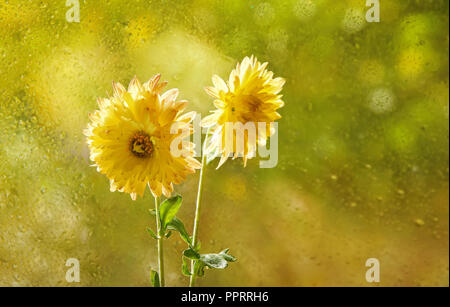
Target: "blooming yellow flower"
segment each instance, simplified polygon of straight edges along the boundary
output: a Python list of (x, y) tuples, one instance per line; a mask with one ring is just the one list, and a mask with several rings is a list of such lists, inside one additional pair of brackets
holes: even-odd
[[(98, 171), (107, 176), (110, 180), (111, 191), (118, 191), (129, 193), (134, 201), (138, 195), (142, 196), (148, 183), (153, 196), (159, 196), (163, 194), (168, 198), (173, 190), (173, 184), (180, 184), (188, 174), (194, 173), (196, 168), (200, 168), (200, 163), (194, 158), (193, 143), (187, 142), (189, 146), (183, 146), (180, 157), (172, 155), (170, 146), (174, 138), (190, 135), (192, 131), (192, 121), (196, 112), (181, 114), (187, 105), (187, 101), (176, 101), (178, 90), (173, 88), (161, 95), (160, 92), (167, 83), (163, 82), (159, 83), (160, 75), (156, 75), (149, 81), (142, 85), (137, 78), (132, 80), (127, 91), (120, 83), (113, 83), (114, 92), (112, 97), (98, 99), (99, 109), (90, 115), (91, 122), (85, 132), (90, 150), (90, 159), (95, 162)], [(171, 133), (172, 124), (177, 124), (178, 133)]]
[[(212, 135), (207, 149), (207, 153), (215, 152), (221, 156), (218, 168), (233, 154), (233, 160), (237, 157), (243, 157), (245, 167), (248, 158), (253, 158), (258, 145), (264, 146), (268, 137), (274, 133), (269, 124), (282, 117), (276, 111), (283, 106), (282, 95), (279, 95), (285, 82), (283, 78), (273, 78), (273, 72), (266, 70), (268, 63), (261, 64), (254, 56), (245, 58), (231, 73), (227, 83), (215, 74), (212, 79), (214, 87), (206, 87), (206, 92), (215, 99), (214, 104), (218, 108), (202, 120), (202, 126), (210, 127)], [(240, 123), (244, 125), (250, 122), (254, 123), (256, 131), (255, 136), (255, 141), (251, 142), (247, 132), (237, 134), (237, 129), (229, 130), (225, 128), (227, 123)], [(265, 129), (258, 129), (258, 123), (265, 123)], [(239, 142), (243, 142), (243, 146), (237, 146)]]

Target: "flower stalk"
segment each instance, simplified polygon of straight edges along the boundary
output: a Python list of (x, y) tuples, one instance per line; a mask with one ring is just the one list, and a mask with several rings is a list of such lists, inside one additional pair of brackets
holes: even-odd
[[(196, 248), (198, 244), (198, 232), (200, 215), (201, 203), (202, 189), (203, 177), (205, 169), (206, 156), (205, 152), (207, 147), (207, 143), (209, 134), (209, 130), (208, 128), (204, 142), (202, 150), (202, 155), (200, 172), (196, 204), (196, 208), (194, 222), (192, 242), (192, 247)], [(194, 288), (196, 276), (195, 267), (195, 260), (191, 260), (191, 273), (189, 286)]]
[(159, 198), (155, 196), (155, 215), (157, 231), (157, 240), (158, 262), (158, 271), (160, 282), (160, 286), (163, 287), (165, 286), (164, 269), (164, 264), (163, 243), (163, 238), (164, 234), (162, 234), (162, 230), (159, 210), (160, 212)]

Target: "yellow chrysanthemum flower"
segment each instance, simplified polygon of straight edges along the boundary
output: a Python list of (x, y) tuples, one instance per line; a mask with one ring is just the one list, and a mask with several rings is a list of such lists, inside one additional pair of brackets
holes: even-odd
[[(113, 83), (114, 93), (112, 97), (98, 99), (99, 109), (90, 115), (91, 122), (85, 132), (90, 150), (90, 157), (99, 172), (106, 175), (110, 180), (111, 191), (118, 191), (129, 193), (134, 201), (138, 195), (142, 196), (148, 183), (153, 196), (169, 196), (173, 190), (173, 184), (178, 184), (185, 180), (187, 175), (195, 172), (201, 165), (194, 157), (193, 143), (188, 142), (180, 149), (181, 155), (177, 157), (171, 154), (171, 143), (175, 138), (192, 134), (193, 129), (191, 124), (196, 112), (181, 114), (187, 105), (187, 101), (176, 101), (178, 90), (172, 89), (160, 95), (161, 91), (167, 82), (159, 83), (160, 75), (156, 75), (149, 81), (142, 85), (137, 78), (131, 81), (128, 91), (119, 83)], [(179, 133), (171, 133), (171, 126), (175, 123)]]
[[(212, 79), (214, 86), (205, 89), (208, 94), (216, 99), (213, 104), (218, 108), (202, 120), (202, 126), (210, 127), (212, 135), (207, 149), (207, 153), (215, 152), (221, 156), (218, 168), (232, 155), (234, 160), (237, 157), (243, 157), (245, 167), (248, 158), (253, 158), (258, 145), (265, 146), (268, 137), (274, 133), (274, 129), (271, 129), (270, 124), (281, 117), (277, 110), (283, 106), (282, 95), (279, 95), (285, 82), (283, 78), (273, 78), (273, 72), (266, 70), (268, 63), (261, 64), (254, 56), (245, 58), (231, 73), (227, 83), (215, 74)], [(255, 124), (255, 141), (250, 143), (247, 131), (243, 134), (237, 133), (237, 129), (230, 130), (226, 128), (226, 123), (240, 123), (244, 125), (250, 122)], [(258, 129), (258, 123), (265, 123), (265, 129)], [(242, 142), (243, 146), (236, 145)]]

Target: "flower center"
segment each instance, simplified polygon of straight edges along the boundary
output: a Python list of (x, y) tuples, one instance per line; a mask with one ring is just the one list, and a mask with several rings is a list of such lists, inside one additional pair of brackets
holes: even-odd
[(146, 158), (150, 156), (152, 154), (153, 150), (153, 144), (149, 135), (142, 131), (137, 131), (130, 139), (129, 144), (129, 148), (132, 153), (137, 157), (142, 158)]

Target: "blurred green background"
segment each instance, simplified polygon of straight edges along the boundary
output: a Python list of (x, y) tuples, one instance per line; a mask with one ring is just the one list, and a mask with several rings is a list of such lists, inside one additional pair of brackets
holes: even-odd
[[(78, 258), (81, 263), (81, 286), (149, 286), (149, 269), (156, 266), (156, 247), (144, 228), (155, 223), (147, 210), (153, 207), (153, 199), (148, 191), (143, 199), (133, 202), (127, 194), (109, 192), (108, 179), (89, 166), (88, 151), (82, 131), (88, 123), (88, 114), (97, 108), (96, 99), (112, 93), (112, 80), (126, 84), (136, 75), (144, 82), (159, 71), (170, 86), (181, 89), (181, 98), (191, 101), (189, 108), (206, 115), (212, 107), (212, 100), (202, 91), (214, 73), (226, 78), (237, 62), (252, 54), (270, 63), (269, 69), (288, 80), (283, 92), (286, 105), (280, 112), (283, 117), (279, 122), (279, 163), (275, 169), (260, 169), (256, 158), (244, 169), (241, 161), (227, 162), (218, 172), (212, 164), (206, 169), (200, 236), (203, 252), (216, 252), (227, 246), (239, 260), (224, 271), (207, 271), (199, 286), (371, 286), (365, 281), (366, 258), (379, 258), (381, 265), (381, 286), (449, 286), (449, 2), (445, 0), (381, 0), (381, 23), (366, 23), (365, 18), (365, 0), (285, 0), (281, 1), (183, 0), (136, 0), (80, 1), (81, 23), (67, 23), (65, 1), (1, 0), (0, 7), (0, 286), (70, 286), (65, 279), (67, 258)], [(167, 283), (174, 286), (187, 285), (187, 279), (180, 274), (181, 262), (180, 254), (186, 245), (174, 235), (165, 243)], [(191, 230), (198, 173), (176, 188), (185, 199), (180, 216)]]

